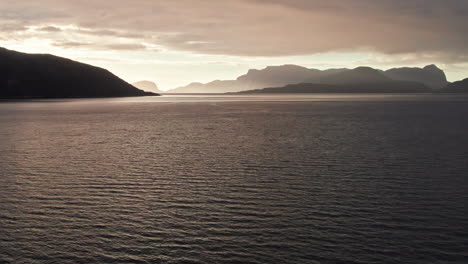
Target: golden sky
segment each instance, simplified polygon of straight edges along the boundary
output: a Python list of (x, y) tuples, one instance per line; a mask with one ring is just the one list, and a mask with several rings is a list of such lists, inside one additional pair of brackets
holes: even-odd
[(50, 53), (107, 68), (127, 81), (153, 80), (163, 89), (173, 88), (195, 81), (210, 81), (216, 79), (232, 79), (252, 68), (262, 68), (268, 65), (295, 64), (322, 69), (332, 67), (352, 67), (366, 65), (384, 69), (399, 66), (421, 66), (434, 63), (444, 69), (451, 81), (468, 78), (468, 1), (462, 0), (248, 0), (110, 0), (0, 0), (0, 46), (25, 52), (40, 53)]

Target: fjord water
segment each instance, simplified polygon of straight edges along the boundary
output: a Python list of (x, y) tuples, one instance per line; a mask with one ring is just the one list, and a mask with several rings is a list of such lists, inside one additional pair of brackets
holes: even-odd
[(110, 99), (55, 100), (0, 103), (0, 263), (466, 263), (468, 238), (468, 97), (447, 95), (266, 95), (262, 96), (176, 96)]

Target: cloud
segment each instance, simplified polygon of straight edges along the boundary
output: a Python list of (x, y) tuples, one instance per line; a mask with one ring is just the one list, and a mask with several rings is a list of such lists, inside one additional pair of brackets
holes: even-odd
[(5, 23), (1, 24), (0, 25), (0, 32), (7, 33), (18, 32), (23, 31), (27, 29), (24, 25), (19, 24), (15, 24), (9, 23), (11, 24)]
[(121, 31), (120, 31), (105, 29), (100, 29), (96, 30), (85, 28), (77, 28), (79, 29), (75, 29), (69, 30), (72, 32), (85, 35), (97, 36), (106, 37), (117, 37), (121, 38), (138, 39), (144, 39), (148, 37), (148, 36), (144, 34)]
[(68, 48), (84, 48), (100, 50), (147, 50), (146, 46), (142, 44), (126, 43), (92, 43), (84, 42), (66, 41), (62, 41), (60, 42), (56, 42), (52, 44), (57, 47)]
[[(43, 31), (53, 33), (55, 29), (48, 25), (76, 25), (75, 29), (61, 30), (73, 34), (78, 33), (98, 37), (115, 38), (116, 46), (108, 45), (94, 45), (81, 43), (58, 43), (64, 47), (88, 46), (100, 49), (107, 46), (113, 49), (145, 49), (143, 44), (120, 44), (122, 38), (132, 39), (137, 43), (166, 47), (168, 49), (189, 51), (197, 53), (249, 56), (278, 56), (301, 55), (342, 51), (370, 51), (393, 55), (418, 54), (422, 56), (431, 56), (439, 60), (456, 62), (467, 61), (468, 41), (468, 0), (346, 0), (202, 0), (180, 0), (176, 1), (154, 0), (133, 0), (130, 5), (126, 0), (107, 1), (103, 0), (87, 1), (41, 0), (39, 5), (38, 0), (2, 0), (0, 11), (0, 29), (3, 22), (17, 25), (19, 30), (26, 26), (43, 25)], [(55, 41), (54, 36), (49, 36)]]
[(51, 32), (60, 32), (63, 30), (59, 28), (54, 26), (43, 26), (45, 27), (41, 27), (35, 30), (38, 30), (36, 31)]

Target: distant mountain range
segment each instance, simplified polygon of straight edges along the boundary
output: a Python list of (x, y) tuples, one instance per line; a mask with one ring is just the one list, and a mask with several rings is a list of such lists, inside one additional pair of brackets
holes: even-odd
[(159, 95), (154, 93), (144, 91), (136, 88), (104, 69), (81, 63), (52, 55), (42, 54), (27, 54), (0, 48), (0, 98), (79, 98), (102, 97), (119, 97)]
[(159, 87), (153, 82), (149, 81), (140, 81), (138, 82), (132, 84), (132, 85), (139, 89), (150, 92), (159, 93), (163, 92), (157, 88)]
[(429, 89), (424, 91), (436, 90), (444, 88), (448, 83), (444, 72), (435, 65), (429, 65), (423, 68), (396, 68), (385, 71), (366, 67), (360, 67), (353, 69), (335, 69), (323, 70), (311, 69), (295, 65), (284, 65), (282, 66), (269, 66), (262, 70), (249, 70), (246, 74), (239, 77), (235, 80), (215, 81), (206, 84), (198, 83), (194, 83), (168, 91), (172, 93), (217, 93), (236, 92), (259, 89), (270, 87), (281, 87), (292, 84), (298, 84), (305, 83), (309, 84), (336, 85), (355, 85), (359, 84), (367, 86), (371, 84), (376, 85), (381, 84), (388, 88), (391, 82), (393, 89), (400, 85), (406, 86), (411, 83), (418, 86), (417, 90), (421, 90), (422, 85)]
[[(333, 69), (323, 70), (311, 69), (295, 65), (285, 65), (281, 66), (270, 66), (260, 70), (250, 70), (244, 75), (240, 76), (235, 80), (219, 80), (204, 84), (200, 83), (195, 83), (168, 91), (166, 93), (230, 93), (234, 92), (251, 93), (382, 93), (387, 92), (398, 93), (438, 92), (443, 93), (468, 93), (468, 79), (452, 83), (447, 82), (445, 73), (435, 65), (429, 65), (423, 68), (396, 68), (384, 71), (368, 67), (360, 67), (353, 69)], [(48, 54), (27, 54), (0, 48), (0, 98), (59, 98), (116, 97), (158, 95), (160, 91), (155, 83), (148, 81), (137, 82), (131, 85), (104, 69)]]

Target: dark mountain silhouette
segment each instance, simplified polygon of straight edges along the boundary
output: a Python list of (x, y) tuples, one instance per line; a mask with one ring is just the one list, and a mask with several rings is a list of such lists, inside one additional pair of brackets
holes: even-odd
[(170, 90), (170, 92), (179, 93), (197, 93), (201, 92), (206, 93), (214, 93), (235, 92), (245, 90), (255, 89), (267, 87), (274, 85), (283, 85), (300, 82), (304, 80), (313, 73), (308, 69), (304, 67), (293, 65), (285, 65), (283, 66), (270, 66), (262, 70), (249, 70), (248, 73), (239, 77), (235, 80), (216, 80), (205, 84), (199, 83), (192, 83), (186, 86)]
[(308, 79), (308, 83), (293, 84), (277, 88), (269, 88), (244, 91), (240, 93), (429, 93), (433, 90), (426, 85), (420, 82), (395, 80), (387, 76), (385, 72), (368, 67), (359, 67), (351, 70), (343, 70), (333, 73), (324, 74)]
[(463, 80), (455, 82), (454, 82), (448, 85), (444, 88), (440, 90), (439, 91), (439, 92), (446, 93), (468, 93), (468, 78)]
[(334, 69), (324, 70), (310, 69), (295, 65), (285, 65), (281, 66), (270, 66), (260, 70), (249, 70), (246, 74), (239, 77), (235, 80), (219, 80), (204, 84), (200, 83), (193, 83), (187, 86), (174, 89), (168, 92), (175, 93), (216, 93), (235, 92), (259, 89), (267, 87), (282, 87), (289, 84), (309, 83), (322, 84), (333, 84), (337, 85), (348, 84), (379, 83), (388, 83), (394, 81), (415, 82), (422, 83), (434, 89), (438, 89), (444, 87), (447, 83), (444, 72), (434, 65), (430, 65), (423, 68), (398, 68), (384, 71), (367, 67), (360, 67), (353, 69)]
[(27, 54), (0, 48), (0, 98), (64, 98), (97, 97), (116, 97), (139, 96), (158, 95), (140, 90), (127, 83), (111, 73), (107, 70), (56, 56), (45, 54)]
[(318, 77), (346, 70), (347, 69), (332, 69), (323, 71), (314, 69), (309, 69), (301, 66), (293, 65), (285, 65), (281, 66), (269, 66), (261, 70), (251, 69), (246, 74), (239, 77), (235, 80), (218, 80), (204, 84), (202, 83), (192, 83), (186, 86), (178, 88), (168, 91), (172, 93), (217, 93), (234, 92), (276, 86), (283, 86), (289, 84), (294, 84), (303, 82), (312, 77)]
[(323, 71), (315, 69), (309, 69), (301, 66), (293, 65), (284, 65), (282, 66), (269, 66), (262, 70), (249, 70), (247, 74), (241, 76), (236, 79), (237, 83), (244, 87), (260, 87), (262, 88), (276, 86), (283, 86), (289, 84), (294, 84), (304, 82), (308, 79), (313, 78), (318, 78), (330, 75), (336, 73), (341, 72), (347, 69), (335, 69), (327, 70)]
[(232, 92), (239, 91), (243, 90), (239, 84), (234, 80), (216, 80), (205, 84), (197, 82), (192, 83), (186, 86), (174, 89), (167, 91), (169, 93), (215, 93)]
[(430, 88), (423, 84), (414, 82), (398, 81), (388, 81), (386, 82), (378, 82), (338, 84), (322, 84), (306, 83), (289, 85), (277, 88), (268, 88), (253, 90), (238, 92), (244, 94), (276, 93), (429, 93), (433, 91)]
[(429, 65), (423, 68), (396, 68), (388, 70), (384, 72), (386, 76), (390, 77), (391, 79), (403, 81), (410, 81), (419, 82), (425, 84), (435, 90), (443, 88), (448, 84), (445, 73), (435, 65)]
[(132, 84), (132, 85), (139, 89), (149, 92), (160, 93), (162, 92), (160, 91), (155, 83), (150, 81), (140, 81), (138, 82)]
[(347, 84), (376, 83), (390, 82), (393, 80), (388, 77), (384, 75), (382, 71), (378, 70), (368, 67), (360, 67), (350, 70), (346, 70), (317, 77), (308, 79), (306, 82), (308, 83), (329, 84), (334, 84), (338, 85)]

